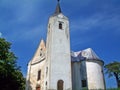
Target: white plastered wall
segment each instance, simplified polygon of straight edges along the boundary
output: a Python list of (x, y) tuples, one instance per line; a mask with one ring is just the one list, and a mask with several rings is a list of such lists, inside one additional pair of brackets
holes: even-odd
[(86, 61), (86, 67), (87, 77), (88, 89), (90, 90), (91, 89), (95, 89), (95, 90), (99, 89), (103, 89), (104, 90), (105, 88), (104, 80), (103, 71), (103, 66), (101, 61), (96, 61), (92, 60), (94, 61)]

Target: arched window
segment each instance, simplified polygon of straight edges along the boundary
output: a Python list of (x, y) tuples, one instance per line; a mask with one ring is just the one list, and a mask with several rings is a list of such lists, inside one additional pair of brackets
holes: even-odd
[(82, 80), (82, 87), (87, 87), (87, 83), (86, 80)]
[(57, 83), (57, 90), (63, 90), (64, 81), (63, 80), (59, 80)]
[(62, 24), (63, 23), (59, 22), (59, 29), (62, 29)]

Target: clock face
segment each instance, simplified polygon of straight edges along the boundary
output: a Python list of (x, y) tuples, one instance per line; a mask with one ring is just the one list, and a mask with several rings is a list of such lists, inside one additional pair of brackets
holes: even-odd
[(58, 15), (59, 18), (63, 18), (63, 15), (61, 14)]

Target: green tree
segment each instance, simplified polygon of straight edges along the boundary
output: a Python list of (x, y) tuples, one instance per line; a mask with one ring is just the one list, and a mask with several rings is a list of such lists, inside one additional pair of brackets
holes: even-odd
[(114, 76), (116, 80), (118, 88), (120, 88), (120, 62), (115, 61), (106, 65), (105, 66), (106, 72), (110, 78), (111, 77)]
[(4, 38), (0, 38), (0, 90), (24, 90), (25, 88), (25, 79), (22, 74), (20, 70), (20, 68), (21, 67), (17, 66), (17, 61), (16, 63), (17, 58), (14, 54), (10, 49), (11, 49), (11, 43), (6, 41)]

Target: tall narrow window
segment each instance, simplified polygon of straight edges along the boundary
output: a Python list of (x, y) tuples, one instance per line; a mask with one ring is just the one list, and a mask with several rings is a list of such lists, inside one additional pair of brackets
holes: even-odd
[(50, 24), (48, 26), (50, 29)]
[(86, 80), (82, 80), (82, 87), (87, 87), (87, 83)]
[(59, 80), (57, 84), (57, 90), (63, 90), (63, 84), (64, 84), (63, 80)]
[(40, 56), (42, 56), (43, 49), (41, 47), (40, 52)]
[(40, 53), (40, 56), (42, 56), (42, 53)]
[(46, 90), (47, 90), (47, 80), (46, 82)]
[(62, 29), (62, 24), (63, 23), (59, 22), (59, 29)]
[(46, 77), (48, 73), (48, 67), (46, 67)]
[(37, 80), (40, 80), (41, 78), (41, 69), (40, 71), (39, 69), (38, 74)]

